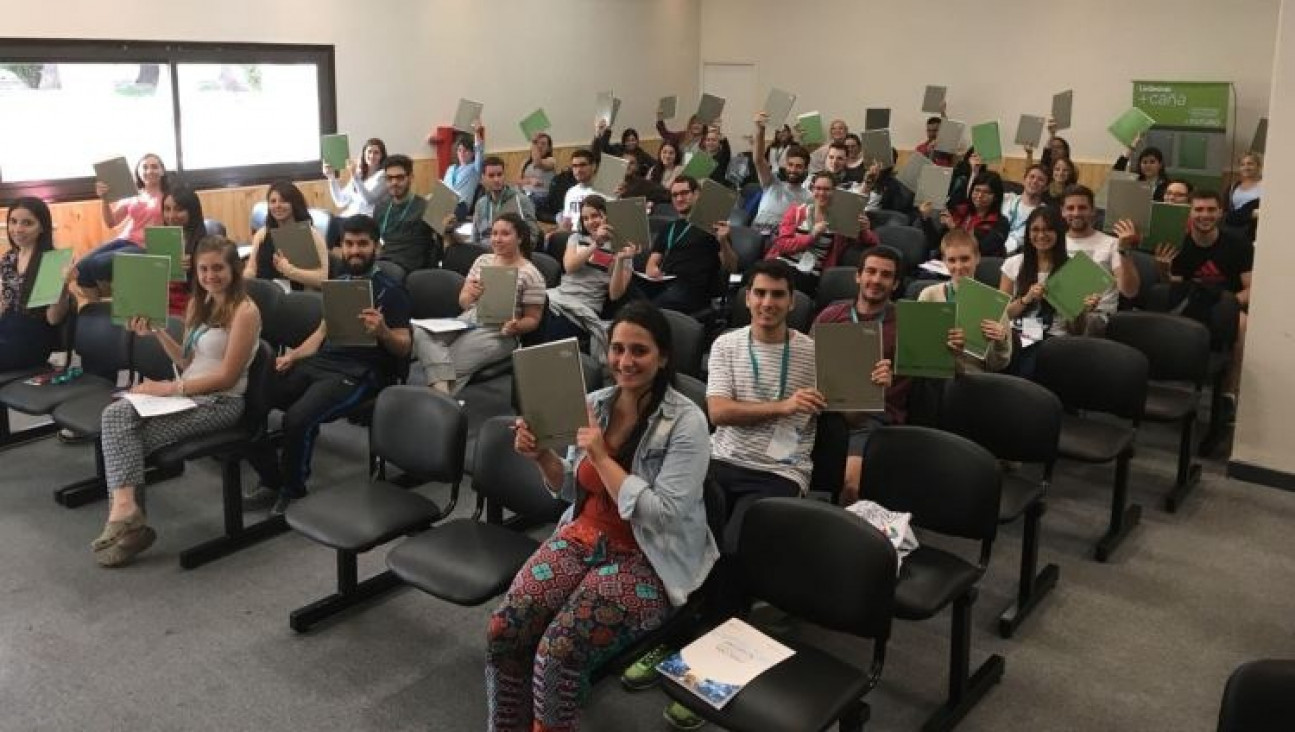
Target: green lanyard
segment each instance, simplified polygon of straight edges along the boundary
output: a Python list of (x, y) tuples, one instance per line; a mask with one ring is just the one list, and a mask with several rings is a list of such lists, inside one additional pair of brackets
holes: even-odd
[[(784, 399), (786, 395), (790, 354), (789, 348), (790, 338), (790, 329), (787, 329), (781, 361), (781, 368), (777, 400)], [(753, 346), (753, 337), (750, 330), (748, 330), (748, 354), (757, 392), (762, 398), (766, 398), (765, 392), (760, 383), (761, 379), (758, 362)]]
[[(382, 225), (380, 229), (380, 238), (384, 238), (395, 201), (393, 200), (389, 205), (384, 215)], [(413, 195), (409, 200), (404, 203), (401, 210), (397, 216), (397, 224), (399, 224), (413, 201)]]
[(682, 236), (685, 236), (691, 228), (691, 224), (686, 224), (682, 231), (678, 231), (677, 221), (671, 224), (667, 241), (667, 252), (669, 252)]
[[(886, 312), (884, 307), (876, 316), (869, 316), (865, 318), (866, 323), (883, 319)], [(850, 309), (850, 314), (852, 322), (856, 324), (861, 323), (859, 316), (855, 307), (851, 306)]]

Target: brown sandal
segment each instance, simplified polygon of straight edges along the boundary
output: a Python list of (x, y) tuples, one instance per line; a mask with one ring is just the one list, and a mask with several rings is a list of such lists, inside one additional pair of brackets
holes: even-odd
[(99, 552), (115, 544), (125, 532), (145, 526), (145, 516), (140, 510), (123, 519), (107, 522), (100, 536), (91, 543), (92, 552)]
[(95, 552), (95, 558), (99, 565), (108, 568), (120, 567), (130, 563), (136, 556), (149, 548), (156, 541), (156, 532), (150, 527), (142, 523), (138, 527), (130, 529), (119, 535), (116, 542), (101, 550)]

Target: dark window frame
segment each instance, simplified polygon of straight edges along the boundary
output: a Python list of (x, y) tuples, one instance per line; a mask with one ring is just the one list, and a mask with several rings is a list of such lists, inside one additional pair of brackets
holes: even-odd
[[(322, 178), (320, 160), (223, 167), (189, 171), (184, 169), (177, 64), (194, 63), (213, 64), (314, 64), (317, 68), (317, 88), (321, 134), (335, 133), (337, 129), (335, 47), (330, 45), (59, 39), (0, 38), (0, 61), (36, 63), (156, 63), (168, 66), (171, 74), (172, 120), (175, 134), (177, 159), (172, 174), (194, 190), (259, 185), (278, 179), (305, 180)], [(84, 177), (0, 183), (0, 199), (11, 200), (20, 196), (35, 196), (52, 203), (94, 199), (94, 177)]]

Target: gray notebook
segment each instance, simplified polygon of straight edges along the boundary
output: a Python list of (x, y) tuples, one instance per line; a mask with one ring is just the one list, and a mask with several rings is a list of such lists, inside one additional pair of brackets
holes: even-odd
[(1264, 117), (1259, 120), (1248, 151), (1257, 153), (1264, 154), (1266, 150), (1266, 140), (1268, 128), (1268, 118)]
[(966, 124), (960, 121), (945, 119), (941, 124), (934, 148), (936, 151), (953, 154), (958, 152), (963, 140)]
[(894, 166), (894, 150), (889, 129), (870, 129), (860, 136), (862, 153), (864, 160), (870, 162), (878, 162), (883, 168)]
[(127, 160), (123, 156), (93, 164), (96, 179), (108, 185), (108, 191), (104, 198), (107, 202), (112, 203), (132, 197), (138, 194), (135, 178)]
[(602, 154), (597, 170), (590, 186), (606, 198), (614, 198), (616, 194), (616, 189), (624, 183), (630, 162), (626, 159), (606, 154)]
[(896, 176), (897, 180), (909, 190), (915, 193), (919, 185), (921, 172), (925, 167), (933, 165), (929, 159), (917, 152), (913, 152), (908, 157)]
[(595, 120), (607, 120), (608, 127), (614, 126), (615, 108), (615, 97), (613, 91), (608, 90), (597, 93), (595, 101)]
[(934, 165), (928, 165), (921, 168), (917, 188), (915, 192), (915, 205), (919, 206), (923, 203), (930, 202), (935, 210), (942, 210), (946, 208), (949, 191), (951, 184), (952, 168)]
[(865, 114), (865, 131), (885, 129), (890, 127), (891, 108), (867, 108)]
[(768, 116), (768, 125), (776, 130), (784, 125), (797, 99), (794, 94), (775, 88), (770, 90), (763, 109)]
[(504, 214), (511, 213), (519, 216), (523, 216), (521, 204), (520, 194), (514, 196), (507, 201), (494, 212), (492, 223)]
[(466, 99), (460, 99), (457, 107), (452, 126), (457, 130), (471, 132), (475, 123), (480, 121), (483, 108), (482, 103)]
[(1022, 114), (1019, 119), (1014, 141), (1014, 144), (1039, 148), (1046, 122), (1045, 118), (1041, 116)]
[(512, 354), (515, 381), (521, 414), (542, 449), (555, 449), (574, 444), (577, 430), (588, 425), (588, 416), (585, 396), (586, 392), (578, 342), (574, 337), (516, 350)]
[(884, 387), (873, 383), (869, 375), (882, 358), (883, 348), (880, 326), (874, 322), (864, 323), (825, 323), (815, 326), (813, 334), (817, 387), (826, 400), (828, 411), (847, 412), (879, 412), (885, 409)]
[(672, 95), (660, 98), (657, 109), (657, 114), (660, 119), (673, 119), (677, 113), (677, 96)]
[(725, 104), (725, 99), (711, 94), (702, 94), (696, 115), (699, 121), (705, 124), (709, 124), (720, 118), (722, 115)]
[(427, 203), (423, 215), (424, 223), (443, 236), (446, 234), (444, 222), (447, 216), (453, 214), (458, 203), (457, 193), (449, 186), (439, 179), (432, 182), (432, 189), (426, 199)]
[(282, 253), (294, 267), (302, 269), (318, 269), (321, 265), (313, 234), (313, 225), (309, 222), (294, 222), (289, 224), (276, 227), (268, 230), (268, 234), (275, 249)]
[(1109, 182), (1104, 222), (1106, 231), (1112, 232), (1116, 223), (1121, 220), (1128, 219), (1132, 221), (1138, 232), (1145, 233), (1149, 230), (1153, 193), (1151, 184), (1146, 181), (1115, 179)]
[(612, 251), (619, 251), (630, 243), (637, 244), (641, 252), (651, 245), (651, 239), (646, 200), (643, 196), (607, 202), (606, 221), (613, 231), (611, 246)]
[(498, 326), (516, 317), (518, 279), (519, 271), (517, 267), (486, 265), (479, 269), (483, 292), (476, 304), (477, 321), (482, 325)]
[(922, 105), (922, 111), (929, 114), (941, 114), (944, 103), (946, 98), (947, 88), (943, 86), (935, 86), (927, 85), (925, 89)]
[(863, 215), (866, 200), (861, 195), (840, 189), (835, 189), (828, 207), (827, 216), (828, 228), (830, 232), (850, 238), (857, 238), (860, 230), (859, 217)]
[(685, 218), (690, 224), (699, 228), (708, 233), (712, 232), (715, 224), (728, 219), (738, 199), (738, 193), (711, 179), (705, 179), (701, 183), (697, 200)]
[(1099, 210), (1105, 210), (1108, 206), (1109, 189), (1111, 182), (1116, 180), (1137, 181), (1136, 174), (1125, 171), (1112, 170), (1107, 172), (1107, 176), (1103, 183), (1095, 193), (1094, 200), (1094, 207)]
[(1068, 90), (1063, 92), (1058, 93), (1053, 96), (1051, 114), (1058, 130), (1063, 130), (1071, 128), (1073, 103), (1073, 90)]
[(373, 346), (377, 344), (377, 338), (365, 331), (363, 321), (360, 316), (362, 311), (373, 307), (372, 282), (367, 279), (327, 280), (321, 283), (327, 342), (332, 345), (343, 346)]

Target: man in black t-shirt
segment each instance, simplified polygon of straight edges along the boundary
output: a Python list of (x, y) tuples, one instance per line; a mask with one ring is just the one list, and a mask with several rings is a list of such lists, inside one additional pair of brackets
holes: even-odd
[[(722, 273), (736, 271), (737, 258), (729, 239), (729, 225), (727, 221), (716, 222), (709, 231), (693, 225), (685, 220), (697, 197), (698, 183), (690, 176), (679, 176), (670, 186), (672, 201), (681, 218), (670, 223), (657, 235), (644, 273), (655, 282), (646, 284), (644, 288), (652, 302), (659, 307), (689, 313), (701, 310), (709, 303), (712, 291), (723, 284), (720, 280)], [(664, 275), (674, 279), (663, 280)]]
[(1222, 199), (1216, 191), (1201, 190), (1191, 193), (1188, 231), (1179, 248), (1163, 245), (1157, 249), (1156, 258), (1162, 273), (1184, 293), (1183, 314), (1210, 325), (1212, 307), (1217, 303), (1221, 291), (1233, 292), (1242, 308), (1240, 315), (1232, 365), (1224, 391), (1234, 397), (1237, 391), (1246, 326), (1254, 252), (1253, 244), (1224, 233), (1218, 225), (1223, 215)]
[(343, 221), (341, 252), (345, 264), (342, 279), (370, 279), (374, 305), (360, 314), (367, 332), (376, 338), (376, 346), (345, 346), (329, 343), (324, 321), (305, 341), (276, 359), (276, 381), (271, 393), (271, 406), (284, 410), (282, 448), (277, 464), (268, 456), (259, 456), (252, 461), (261, 479), (261, 489), (278, 493), (272, 512), (283, 513), (290, 500), (304, 496), (315, 438), (321, 425), (339, 417), (399, 377), (400, 364), (409, 356), (412, 340), (410, 325), (411, 307), (408, 295), (399, 283), (375, 267), (379, 225), (368, 215), (356, 215)]

